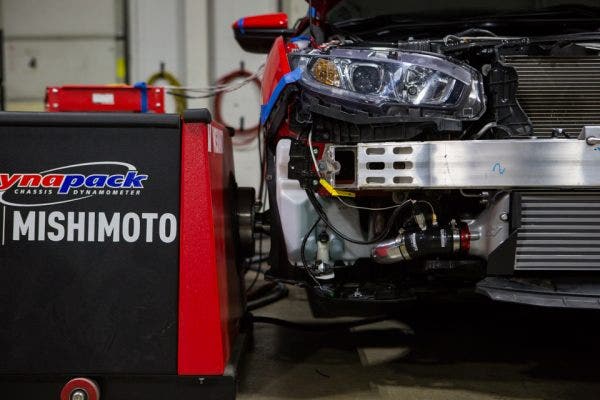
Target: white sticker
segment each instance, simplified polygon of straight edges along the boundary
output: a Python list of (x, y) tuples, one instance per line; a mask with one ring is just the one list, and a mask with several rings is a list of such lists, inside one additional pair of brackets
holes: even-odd
[(220, 128), (213, 127), (212, 132), (212, 136), (213, 152), (215, 153), (222, 154), (223, 152), (223, 132)]
[(114, 95), (111, 93), (92, 93), (92, 102), (95, 104), (114, 105)]

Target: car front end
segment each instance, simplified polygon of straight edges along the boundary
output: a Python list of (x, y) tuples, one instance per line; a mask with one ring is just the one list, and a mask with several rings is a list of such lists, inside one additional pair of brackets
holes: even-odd
[[(294, 29), (280, 29), (271, 47), (264, 73), (261, 120), (264, 142), (264, 170), (271, 208), (271, 277), (307, 285), (316, 315), (372, 314), (417, 298), (446, 295), (471, 287), (493, 299), (545, 306), (600, 308), (600, 56), (600, 8), (595, 1), (548, 1), (531, 6), (516, 1), (498, 5), (470, 1), (433, 6), (411, 2), (314, 1)], [(245, 34), (269, 36), (267, 31), (238, 24), (236, 34), (242, 45)]]

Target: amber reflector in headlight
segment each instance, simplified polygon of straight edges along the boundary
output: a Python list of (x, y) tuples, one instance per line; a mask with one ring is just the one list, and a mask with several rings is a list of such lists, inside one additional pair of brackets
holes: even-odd
[(311, 69), (312, 76), (321, 83), (331, 86), (340, 87), (341, 83), (340, 75), (337, 67), (332, 60), (325, 59), (321, 58), (322, 59), (317, 59)]

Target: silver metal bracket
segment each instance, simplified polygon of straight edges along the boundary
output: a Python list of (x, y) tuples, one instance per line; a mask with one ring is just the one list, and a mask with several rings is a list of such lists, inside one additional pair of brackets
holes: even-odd
[[(334, 188), (359, 190), (380, 189), (394, 190), (415, 188), (438, 189), (567, 188), (600, 187), (600, 141), (596, 142), (595, 137), (600, 138), (600, 127), (596, 127), (599, 131), (590, 144), (591, 136), (584, 136), (584, 131), (579, 139), (565, 139), (561, 138), (451, 141), (360, 143), (355, 146), (330, 146), (325, 154), (329, 162), (340, 162), (340, 172), (327, 176)], [(353, 157), (348, 157), (348, 151), (355, 153)], [(353, 173), (348, 173), (349, 169), (353, 170), (354, 180), (350, 179)], [(347, 152), (342, 158), (340, 152)], [(344, 181), (338, 178), (343, 175)]]
[(585, 140), (588, 145), (593, 146), (600, 145), (600, 126), (584, 126), (579, 136), (579, 140)]

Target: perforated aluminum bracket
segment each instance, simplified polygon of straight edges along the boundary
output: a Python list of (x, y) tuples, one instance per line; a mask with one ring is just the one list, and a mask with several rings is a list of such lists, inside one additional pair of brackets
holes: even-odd
[[(399, 189), (422, 188), (434, 189), (505, 188), (567, 188), (600, 187), (600, 146), (591, 146), (583, 139), (529, 139), (462, 141), (359, 143), (353, 147), (356, 153), (356, 162), (354, 166), (341, 164), (341, 168), (355, 168), (355, 182), (336, 182), (337, 175), (330, 175), (331, 186), (342, 189)], [(350, 146), (332, 146), (327, 150), (331, 161), (336, 161), (336, 149), (348, 150)]]

